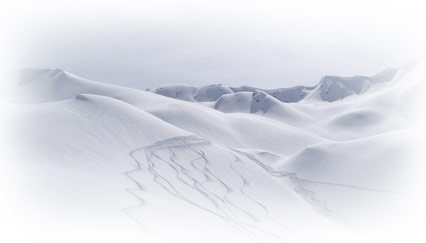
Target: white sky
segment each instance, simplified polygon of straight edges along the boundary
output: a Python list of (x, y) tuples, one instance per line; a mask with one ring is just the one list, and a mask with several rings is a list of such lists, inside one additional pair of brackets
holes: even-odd
[(425, 39), (423, 8), (420, 1), (273, 1), (269, 0), (257, 1), (212, 1), (126, 1), (75, 1), (9, 1), (0, 6), (2, 43), (3, 56), (0, 62), (14, 68), (28, 67), (51, 68), (60, 68), (90, 79), (139, 88), (152, 87), (172, 83), (201, 84), (220, 83), (233, 86), (248, 85), (263, 87), (285, 87), (300, 84), (313, 85), (325, 74), (348, 75), (371, 75), (391, 66), (397, 66), (423, 55)]

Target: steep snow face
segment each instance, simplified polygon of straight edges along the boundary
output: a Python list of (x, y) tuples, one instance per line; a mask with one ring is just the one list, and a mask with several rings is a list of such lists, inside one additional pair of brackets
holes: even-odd
[(264, 113), (267, 113), (270, 109), (274, 109), (277, 113), (279, 109), (284, 107), (280, 102), (280, 101), (263, 91), (259, 90), (255, 90), (252, 94), (252, 97), (250, 109), (250, 113), (256, 113), (260, 111)]
[(331, 102), (339, 100), (355, 94), (361, 94), (367, 90), (371, 87), (371, 83), (369, 77), (357, 76), (349, 78), (345, 78), (334, 76), (324, 76), (321, 80), (318, 86), (310, 95), (312, 97), (319, 97), (321, 100)]
[[(114, 228), (121, 227), (142, 226), (145, 238), (149, 234), (154, 239), (181, 242), (220, 241), (251, 242), (253, 237), (262, 242), (279, 242), (296, 240), (329, 239), (328, 234), (340, 233), (341, 222), (359, 228), (383, 225), (382, 217), (388, 222), (401, 222), (398, 208), (411, 191), (406, 177), (421, 176), (415, 158), (407, 155), (418, 153), (410, 145), (415, 143), (411, 136), (419, 132), (411, 110), (418, 111), (420, 107), (410, 108), (421, 102), (413, 95), (424, 86), (425, 71), (420, 67), (414, 68), (390, 69), (372, 77), (359, 76), (350, 78), (327, 76), (315, 87), (296, 87), (287, 89), (265, 90), (249, 87), (231, 88), (220, 85), (197, 87), (182, 85), (163, 86), (151, 92), (104, 84), (84, 79), (61, 70), (24, 70), (14, 98), (13, 115), (19, 122), (14, 136), (20, 138), (18, 175), (25, 188), (25, 201), (40, 205), (34, 208), (20, 208), (20, 212), (34, 212), (23, 218), (45, 219), (45, 215), (53, 215), (55, 225), (67, 226), (72, 222), (82, 229), (87, 229), (81, 218), (95, 226), (108, 221)], [(22, 171), (31, 171), (29, 179)], [(311, 234), (305, 239), (307, 229)]]
[(271, 106), (273, 105), (274, 101), (272, 98), (268, 97), (268, 96), (266, 93), (259, 90), (255, 90), (252, 95), (252, 100), (250, 110), (251, 113), (255, 113), (259, 111), (261, 111), (264, 113), (266, 113)]

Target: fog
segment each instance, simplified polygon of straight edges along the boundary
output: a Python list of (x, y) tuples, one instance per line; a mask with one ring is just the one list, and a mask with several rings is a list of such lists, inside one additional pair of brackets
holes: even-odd
[(152, 88), (160, 85), (180, 83), (196, 85), (219, 83), (234, 86), (249, 85), (267, 88), (286, 87), (300, 84), (313, 85), (324, 75), (332, 74), (346, 76), (357, 75), (372, 75), (388, 67), (398, 66), (422, 56), (421, 46), (425, 36), (421, 30), (421, 15), (419, 8), (407, 2), (327, 1), (316, 2), (310, 1), (299, 1), (295, 3), (276, 1), (186, 1), (146, 1), (130, 2), (124, 1), (119, 4), (106, 5), (100, 2), (91, 5), (81, 2), (38, 4), (17, 4), (10, 7), (15, 11), (11, 20), (14, 28), (9, 28), (14, 46), (15, 67), (60, 68), (89, 79), (138, 88)]

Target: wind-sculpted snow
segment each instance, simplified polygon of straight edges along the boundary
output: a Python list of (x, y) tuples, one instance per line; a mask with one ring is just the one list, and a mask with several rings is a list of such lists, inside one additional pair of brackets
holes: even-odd
[(414, 95), (424, 86), (422, 77), (426, 76), (422, 68), (405, 67), (389, 69), (371, 77), (357, 76), (349, 78), (325, 76), (318, 85), (310, 87), (301, 86), (269, 90), (245, 86), (234, 88), (218, 85), (198, 87), (186, 85), (170, 85), (157, 88), (153, 92), (122, 87), (91, 81), (58, 69), (28, 69), (23, 71), (14, 98), (13, 115), (18, 119), (21, 157), (20, 168), (34, 168), (34, 177), (27, 187), (32, 191), (28, 197), (50, 201), (52, 205), (34, 211), (43, 213), (60, 204), (56, 219), (74, 218), (70, 214), (89, 219), (120, 224), (141, 227), (144, 235), (152, 234), (154, 239), (161, 238), (168, 242), (200, 242), (208, 239), (213, 242), (229, 241), (230, 234), (235, 242), (285, 242), (307, 238), (310, 243), (325, 233), (334, 234), (347, 227), (367, 228), (371, 225), (383, 225), (382, 218), (389, 222), (398, 222), (400, 206), (410, 188), (407, 178), (416, 179), (412, 172), (417, 171), (413, 135), (419, 133), (417, 126), (420, 109), (411, 107), (419, 103)]

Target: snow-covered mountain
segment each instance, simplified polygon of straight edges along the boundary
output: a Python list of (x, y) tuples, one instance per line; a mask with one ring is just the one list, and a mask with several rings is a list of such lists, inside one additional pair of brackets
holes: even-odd
[(311, 99), (331, 102), (343, 99), (349, 96), (362, 94), (368, 90), (373, 84), (390, 81), (402, 70), (398, 68), (389, 68), (371, 77), (363, 76), (344, 77), (334, 76), (324, 76), (316, 86), (298, 86), (290, 88), (269, 89), (269, 90), (246, 86), (238, 87), (228, 87), (220, 84), (197, 87), (185, 85), (167, 85), (154, 89), (153, 92), (164, 96), (189, 101), (196, 101), (201, 102), (216, 101), (224, 95), (233, 94), (237, 94), (243, 92), (252, 92), (259, 90), (267, 94), (272, 96), (282, 102), (291, 103), (300, 101), (310, 97)]
[(324, 76), (316, 86), (287, 88), (268, 90), (245, 86), (237, 88), (215, 85), (196, 87), (185, 85), (168, 85), (149, 91), (126, 88), (88, 80), (59, 69), (27, 69), (23, 71), (13, 99), (13, 116), (17, 121), (21, 166), (32, 175), (24, 174), (23, 186), (27, 201), (39, 206), (32, 213), (50, 223), (75, 227), (134, 228), (142, 227), (141, 237), (176, 242), (224, 241), (247, 242), (253, 241), (276, 242), (317, 239), (322, 236), (347, 231), (346, 227), (363, 228), (398, 221), (405, 196), (410, 191), (409, 180), (417, 169), (415, 161), (407, 159), (409, 154), (415, 152), (412, 138), (417, 132), (415, 114), (411, 110), (418, 102), (413, 96), (421, 85), (425, 73), (422, 65), (388, 69), (372, 77), (360, 76), (350, 77)]

